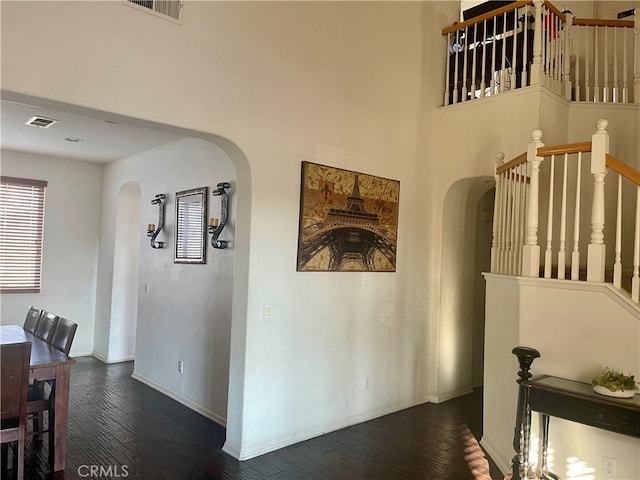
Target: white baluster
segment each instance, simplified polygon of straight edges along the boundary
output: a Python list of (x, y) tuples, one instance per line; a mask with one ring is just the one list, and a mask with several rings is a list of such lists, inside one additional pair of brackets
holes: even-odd
[(623, 76), (622, 99), (622, 103), (628, 103), (628, 68), (627, 63), (628, 65), (627, 58), (627, 39), (628, 35), (625, 29), (623, 29), (624, 34), (623, 35)]
[(542, 26), (542, 12), (543, 0), (534, 0), (535, 13), (534, 28), (533, 51), (533, 56), (531, 68), (531, 73), (530, 84), (533, 85), (540, 84), (542, 80), (542, 71), (543, 67), (542, 56), (543, 35)]
[(581, 195), (581, 174), (582, 152), (578, 153), (577, 167), (576, 190), (574, 220), (574, 227), (573, 238), (574, 242), (573, 246), (571, 266), (571, 280), (579, 280), (580, 256), (579, 248), (580, 226)]
[(497, 169), (504, 163), (504, 153), (498, 152), (496, 155), (496, 159), (494, 171), (494, 177), (496, 184), (496, 188), (494, 204), (493, 227), (493, 231), (491, 253), (491, 273), (500, 273), (498, 269), (499, 247), (499, 231), (501, 227), (500, 219), (502, 207), (501, 199), (502, 193), (502, 185), (501, 176), (497, 173)]
[(589, 74), (590, 70), (590, 64), (589, 60), (591, 56), (591, 53), (589, 49), (589, 40), (591, 32), (590, 28), (585, 25), (584, 29), (586, 33), (585, 40), (585, 101), (592, 101), (593, 99), (590, 88)]
[(604, 36), (603, 57), (604, 68), (603, 91), (603, 102), (609, 102), (609, 84), (608, 53), (608, 28), (604, 27)]
[(562, 57), (562, 53), (561, 34), (560, 36), (561, 29), (561, 25), (560, 18), (554, 14), (553, 18), (554, 18), (555, 27), (554, 34), (555, 56), (555, 62), (554, 69), (555, 67), (554, 77), (557, 82), (561, 80)]
[(621, 251), (622, 223), (622, 175), (618, 175), (617, 205), (616, 214), (616, 228), (615, 251), (615, 255), (613, 275), (613, 283), (616, 288), (621, 289), (622, 272)]
[(506, 36), (507, 32), (507, 18), (506, 11), (503, 15), (503, 21), (502, 44), (502, 58), (500, 76), (499, 93), (503, 93), (505, 91), (506, 65), (506, 46), (507, 40)]
[(525, 7), (524, 11), (523, 20), (523, 49), (522, 62), (521, 83), (521, 87), (527, 87), (528, 83), (527, 77), (528, 61), (528, 7)]
[(598, 70), (599, 66), (598, 43), (598, 27), (594, 25), (594, 102), (599, 102), (600, 97), (599, 86), (599, 74)]
[(551, 155), (550, 168), (549, 193), (548, 204), (547, 227), (547, 238), (545, 255), (544, 278), (551, 278), (552, 274), (552, 249), (553, 227), (553, 216), (554, 194), (555, 161), (555, 155)]
[(450, 71), (450, 61), (451, 53), (450, 55), (451, 37), (451, 33), (447, 33), (446, 52), (446, 79), (445, 84), (444, 101), (443, 105), (449, 105), (449, 93)]
[(508, 247), (507, 243), (508, 217), (509, 200), (508, 195), (508, 172), (503, 172), (501, 181), (502, 183), (502, 204), (501, 215), (500, 244), (499, 273), (508, 273), (507, 266), (507, 253)]
[(524, 232), (526, 225), (525, 221), (526, 217), (526, 197), (527, 187), (526, 162), (518, 166), (519, 181), (518, 185), (520, 190), (519, 197), (520, 198), (518, 208), (519, 215), (518, 218), (518, 224), (516, 240), (517, 244), (517, 254), (516, 275), (522, 275), (522, 252), (524, 241)]
[(594, 178), (593, 199), (591, 215), (591, 233), (587, 256), (587, 281), (598, 282), (604, 282), (606, 245), (604, 241), (605, 207), (604, 182), (606, 174), (606, 155), (609, 151), (609, 136), (606, 131), (607, 121), (602, 119), (597, 121), (597, 131), (592, 137), (591, 170)]
[(495, 81), (496, 59), (496, 47), (497, 25), (497, 17), (493, 17), (493, 28), (492, 51), (492, 65), (491, 69), (490, 90), (490, 94), (493, 95), (496, 93), (495, 88)]
[(455, 54), (454, 77), (453, 101), (453, 105), (458, 103), (458, 83), (459, 77), (458, 73), (459, 67), (459, 35), (460, 31), (458, 30), (456, 33), (456, 39), (454, 47)]
[(513, 43), (512, 57), (511, 66), (510, 89), (512, 90), (516, 89), (516, 62), (517, 45), (518, 23), (518, 11), (516, 8), (513, 13), (514, 15), (514, 25), (512, 33)]
[[(580, 102), (581, 98), (580, 75), (580, 58), (576, 50), (575, 57), (575, 69), (574, 82), (575, 100)], [(576, 31), (585, 31), (583, 30), (577, 30), (572, 27), (572, 31), (571, 35), (572, 39), (571, 47), (571, 51), (573, 54), (573, 47), (574, 43), (573, 40)]]
[(506, 234), (507, 253), (506, 260), (506, 271), (510, 276), (513, 271), (512, 267), (513, 261), (513, 239), (512, 235), (513, 229), (514, 201), (514, 195), (513, 188), (514, 184), (513, 179), (513, 169), (510, 169), (507, 173), (507, 206), (508, 210), (507, 213), (506, 226), (507, 226), (505, 234)]
[(485, 19), (483, 22), (483, 38), (482, 43), (483, 47), (482, 56), (482, 68), (480, 90), (480, 96), (481, 98), (485, 96), (486, 82), (485, 76), (486, 66), (486, 53), (487, 45), (486, 24), (487, 20)]
[(527, 148), (527, 162), (530, 179), (530, 183), (528, 192), (527, 207), (526, 242), (523, 248), (522, 263), (522, 275), (529, 277), (539, 277), (540, 261), (540, 247), (538, 244), (538, 221), (539, 199), (539, 165), (544, 158), (537, 156), (537, 148), (545, 146), (541, 141), (542, 133), (541, 129), (532, 131), (532, 139)]
[(473, 31), (473, 50), (472, 67), (471, 90), (471, 100), (475, 99), (476, 91), (476, 65), (477, 43), (477, 23), (475, 23)]
[[(566, 99), (571, 100), (572, 96), (572, 88), (570, 74), (570, 67), (571, 53), (570, 49), (572, 30), (572, 22), (573, 18), (572, 13), (565, 8), (564, 41), (564, 48), (562, 53), (563, 63), (562, 81), (564, 85), (564, 94)], [(576, 59), (576, 66), (578, 62)]]
[(461, 101), (463, 102), (467, 101), (468, 97), (467, 74), (467, 64), (469, 43), (468, 40), (468, 29), (469, 28), (465, 27), (464, 31), (464, 35), (463, 56), (464, 54), (463, 62), (462, 95)]
[(639, 304), (640, 300), (640, 186), (638, 186), (636, 192), (636, 216), (635, 221), (634, 244), (634, 255), (632, 281), (632, 300)]
[(618, 63), (617, 40), (618, 35), (617, 32), (617, 27), (613, 27), (614, 39), (614, 50), (613, 73), (612, 98), (613, 103), (619, 103), (620, 101), (619, 97), (618, 76)]
[(563, 167), (563, 180), (562, 189), (561, 210), (560, 233), (560, 242), (558, 256), (558, 279), (565, 279), (566, 257), (566, 222), (567, 200), (567, 176), (568, 154), (565, 153)]

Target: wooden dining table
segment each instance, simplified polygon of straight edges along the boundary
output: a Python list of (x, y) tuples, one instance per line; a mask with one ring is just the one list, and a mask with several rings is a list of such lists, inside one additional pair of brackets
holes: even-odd
[(53, 347), (45, 341), (35, 336), (18, 325), (0, 326), (0, 345), (25, 342), (31, 342), (30, 376), (37, 380), (54, 380), (52, 387), (53, 398), (49, 413), (49, 434), (53, 444), (53, 448), (49, 447), (49, 462), (54, 472), (62, 471), (65, 467), (65, 456), (67, 436), (68, 410), (70, 378), (70, 369), (75, 360)]

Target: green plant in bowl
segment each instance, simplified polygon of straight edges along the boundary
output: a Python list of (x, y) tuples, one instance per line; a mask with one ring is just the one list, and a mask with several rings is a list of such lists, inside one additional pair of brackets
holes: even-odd
[(627, 391), (631, 390), (635, 391), (637, 387), (634, 375), (625, 375), (618, 371), (606, 367), (601, 375), (594, 377), (592, 383), (593, 386), (601, 386), (606, 388), (612, 392), (619, 391)]

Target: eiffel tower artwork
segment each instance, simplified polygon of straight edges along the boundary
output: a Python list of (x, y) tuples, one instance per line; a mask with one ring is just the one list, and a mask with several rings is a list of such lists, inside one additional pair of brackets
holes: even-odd
[(399, 186), (398, 181), (302, 161), (300, 224), (297, 261), (297, 271), (361, 271), (393, 272), (396, 268), (397, 225), (398, 216)]

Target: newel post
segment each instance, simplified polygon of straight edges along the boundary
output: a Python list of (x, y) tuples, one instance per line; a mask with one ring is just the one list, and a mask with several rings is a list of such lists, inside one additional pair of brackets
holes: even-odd
[(498, 174), (498, 168), (504, 164), (504, 158), (505, 156), (503, 152), (498, 152), (496, 155), (496, 160), (494, 170), (494, 175), (496, 186), (494, 205), (492, 242), (491, 251), (491, 273), (501, 273), (499, 263), (499, 255), (501, 247), (499, 244), (499, 237), (501, 228), (501, 224), (500, 220), (502, 215), (502, 210), (503, 206), (502, 201), (502, 188), (501, 175)]
[(542, 14), (543, 0), (534, 0), (535, 16), (534, 27), (533, 50), (533, 56), (531, 68), (531, 85), (542, 84)]
[(606, 156), (609, 151), (609, 136), (606, 130), (608, 121), (601, 119), (596, 122), (597, 131), (592, 135), (591, 169), (594, 178), (593, 197), (591, 216), (591, 233), (587, 256), (587, 281), (598, 282), (604, 282), (605, 276), (605, 262), (606, 246), (604, 240), (605, 210), (605, 194)]
[(565, 18), (564, 37), (563, 68), (562, 79), (564, 87), (564, 92), (565, 98), (571, 101), (572, 97), (572, 87), (570, 75), (570, 65), (572, 50), (571, 36), (572, 30), (573, 13), (566, 7), (564, 9)]
[(529, 277), (539, 277), (540, 263), (540, 247), (538, 243), (539, 194), (539, 170), (540, 164), (544, 157), (537, 157), (537, 149), (545, 145), (541, 141), (542, 133), (541, 129), (532, 131), (532, 139), (527, 148), (527, 169), (530, 180), (528, 192), (527, 204), (526, 235), (522, 258), (522, 276)]

